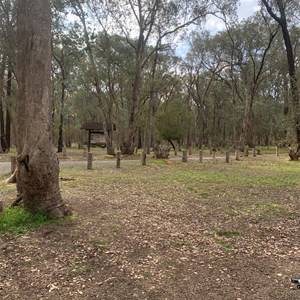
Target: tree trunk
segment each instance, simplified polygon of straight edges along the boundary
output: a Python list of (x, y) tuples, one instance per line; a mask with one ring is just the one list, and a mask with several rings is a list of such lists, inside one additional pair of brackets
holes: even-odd
[(51, 217), (61, 217), (70, 213), (61, 196), (59, 186), (59, 167), (57, 157), (52, 147), (51, 100), (51, 15), (50, 0), (17, 0), (17, 42), (18, 58), (17, 79), (19, 87), (19, 97), (17, 107), (17, 149), (18, 155), (17, 160), (18, 164), (17, 185), (17, 189), (23, 200), (25, 207), (33, 212), (42, 211), (47, 213)]
[(57, 152), (61, 153), (63, 150), (63, 132), (64, 118), (64, 114), (63, 109), (64, 111), (65, 97), (65, 92), (66, 88), (65, 81), (64, 70), (62, 70), (63, 76), (62, 74), (61, 95), (61, 101), (60, 118), (59, 131), (58, 144), (58, 148)]
[(0, 68), (0, 136), (1, 152), (6, 152), (6, 148), (5, 131), (4, 112), (3, 112), (4, 92), (4, 78), (6, 62), (6, 59), (4, 55), (2, 55), (2, 58)]
[(291, 113), (291, 123), (293, 130), (294, 142), (298, 146), (294, 154), (292, 149), (289, 150), (289, 153), (291, 160), (297, 160), (300, 156), (300, 128), (299, 101), (300, 99), (298, 87), (298, 82), (294, 50), (291, 39), (286, 16), (286, 7), (284, 1), (278, 0), (276, 2), (277, 8), (278, 6), (279, 15), (277, 15), (274, 8), (270, 4), (268, 0), (262, 0), (262, 2), (266, 8), (271, 17), (278, 23), (282, 31), (283, 38), (285, 46), (288, 66), (289, 77), (292, 100), (290, 115)]
[(10, 66), (9, 67), (8, 71), (7, 86), (7, 96), (8, 102), (7, 100), (6, 117), (6, 126), (5, 135), (7, 147), (8, 152), (9, 151), (11, 146), (11, 119), (9, 105), (11, 97), (12, 91), (12, 70)]
[(246, 100), (245, 107), (243, 122), (242, 127), (242, 133), (240, 139), (239, 147), (243, 150), (245, 146), (253, 147), (253, 143), (251, 139), (251, 130), (252, 122), (251, 118), (252, 110), (254, 99), (254, 95), (250, 95), (252, 96), (246, 96)]

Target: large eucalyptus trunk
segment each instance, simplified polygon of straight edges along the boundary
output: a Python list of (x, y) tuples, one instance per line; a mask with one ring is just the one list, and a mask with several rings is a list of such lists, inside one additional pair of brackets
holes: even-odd
[(26, 208), (33, 212), (40, 211), (46, 212), (51, 217), (61, 217), (69, 213), (69, 212), (61, 196), (59, 186), (59, 169), (58, 160), (53, 148), (51, 139), (52, 135), (51, 111), (51, 17), (50, 0), (17, 0), (17, 42), (18, 58), (17, 79), (19, 87), (19, 97), (17, 105), (17, 149), (18, 155), (17, 160), (18, 164), (17, 183), (17, 188)]

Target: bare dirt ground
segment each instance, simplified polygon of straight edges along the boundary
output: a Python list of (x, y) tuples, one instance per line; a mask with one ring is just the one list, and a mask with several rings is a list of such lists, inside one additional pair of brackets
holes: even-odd
[[(234, 299), (300, 299), (300, 291), (290, 281), (291, 277), (300, 276), (300, 194), (299, 163), (287, 161), (286, 157), (261, 156), (254, 158), (242, 158), (240, 162), (232, 161), (229, 165), (220, 160), (215, 165), (208, 161), (200, 165), (196, 159), (185, 164), (179, 161), (150, 161), (144, 168), (140, 163), (124, 165), (119, 170), (110, 165), (95, 166), (94, 170), (88, 171), (82, 166), (65, 166), (61, 172), (61, 189), (64, 197), (74, 211), (74, 219), (63, 224), (49, 225), (19, 236), (8, 233), (0, 237), (0, 299), (16, 300), (61, 299)], [(15, 198), (15, 186), (2, 187), (0, 195), (7, 206)]]

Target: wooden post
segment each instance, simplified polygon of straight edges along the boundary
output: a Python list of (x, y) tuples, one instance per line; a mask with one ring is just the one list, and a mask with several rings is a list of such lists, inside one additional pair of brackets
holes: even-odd
[(65, 146), (64, 146), (62, 150), (62, 157), (65, 158), (67, 157), (67, 150)]
[(16, 162), (17, 164), (16, 156), (11, 156), (11, 174), (13, 174), (16, 168)]
[(245, 150), (245, 157), (248, 157), (249, 155), (249, 151), (248, 147), (246, 148), (245, 148), (244, 152)]
[(116, 168), (120, 168), (121, 160), (121, 153), (119, 150), (116, 154)]
[(279, 148), (280, 147), (276, 146), (276, 156), (279, 156)]
[(92, 169), (93, 155), (93, 153), (89, 152), (87, 158), (87, 169), (90, 170)]
[(261, 151), (260, 148), (257, 148), (257, 155), (261, 155)]
[(182, 162), (187, 162), (187, 150), (183, 150), (182, 157)]
[(256, 147), (254, 147), (253, 150), (253, 157), (256, 157)]
[(0, 215), (2, 213), (4, 208), (3, 207), (3, 201), (0, 201)]
[(145, 166), (146, 164), (147, 155), (146, 152), (143, 151), (142, 156), (142, 165)]
[(217, 151), (213, 150), (212, 155), (213, 163), (216, 163), (216, 152)]
[(225, 162), (228, 163), (229, 163), (230, 152), (228, 150), (225, 155)]
[(91, 130), (88, 130), (88, 147), (87, 145), (88, 149), (88, 152), (90, 152), (91, 142)]
[(235, 160), (239, 161), (240, 159), (239, 155), (239, 151), (237, 148), (235, 151)]
[(201, 148), (199, 151), (199, 162), (202, 163), (203, 161), (203, 152)]

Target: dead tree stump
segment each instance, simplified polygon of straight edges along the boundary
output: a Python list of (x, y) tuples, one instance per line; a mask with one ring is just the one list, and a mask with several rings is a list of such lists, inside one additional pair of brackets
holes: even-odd
[(168, 159), (169, 157), (170, 148), (165, 146), (157, 145), (156, 144), (153, 148), (154, 154), (156, 159)]
[(121, 153), (119, 150), (116, 154), (116, 168), (120, 168), (121, 162)]
[(93, 155), (93, 153), (89, 152), (87, 158), (87, 169), (90, 170), (92, 169)]

